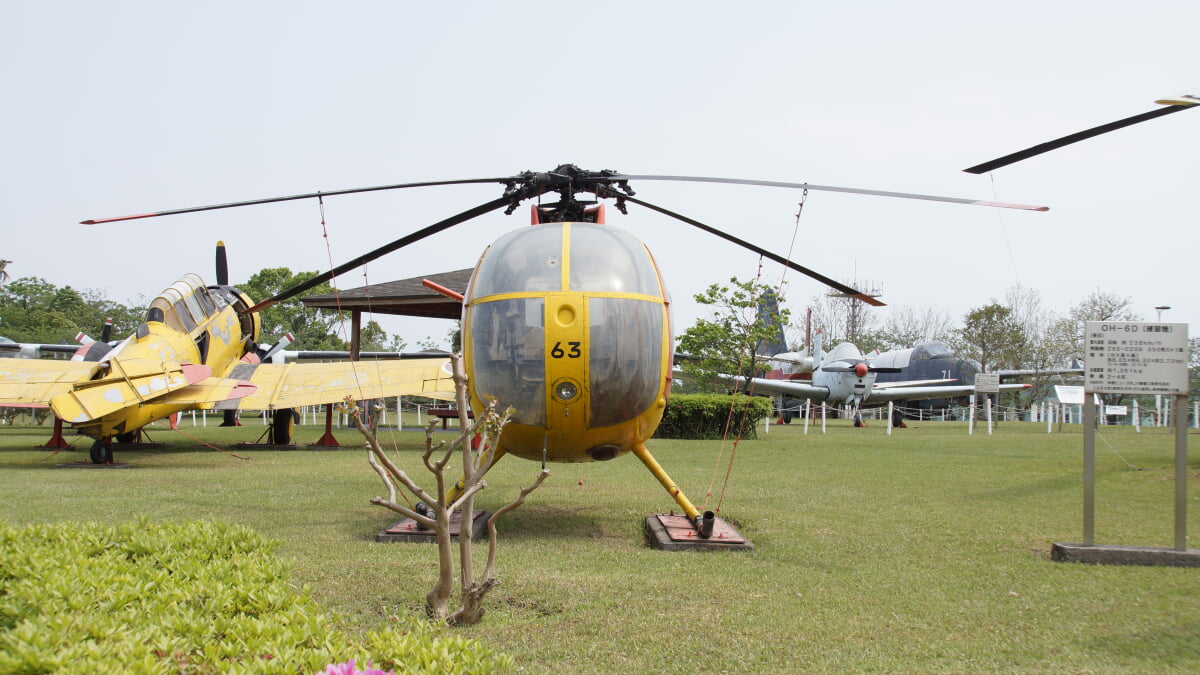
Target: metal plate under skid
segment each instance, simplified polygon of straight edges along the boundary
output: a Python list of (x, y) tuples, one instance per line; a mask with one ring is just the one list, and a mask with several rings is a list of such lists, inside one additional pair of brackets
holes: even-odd
[[(436, 543), (438, 535), (432, 530), (420, 529), (415, 521), (410, 518), (404, 518), (389, 528), (378, 533), (375, 537), (376, 542)], [(487, 520), (492, 516), (490, 512), (475, 510), (472, 522), (472, 528), (471, 541), (476, 542), (486, 536)], [(457, 540), (461, 530), (461, 511), (457, 511), (450, 516), (449, 529), (452, 540)]]
[(646, 532), (650, 544), (653, 548), (664, 550), (753, 550), (754, 546), (731, 526), (719, 517), (715, 519), (712, 536), (706, 539), (699, 536), (693, 524), (685, 515), (665, 514), (657, 514), (646, 517)]

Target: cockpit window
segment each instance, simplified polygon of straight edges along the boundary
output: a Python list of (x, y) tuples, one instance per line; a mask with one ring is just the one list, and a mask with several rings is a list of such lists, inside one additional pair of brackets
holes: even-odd
[(663, 307), (660, 303), (626, 298), (590, 298), (589, 303), (590, 335), (590, 369), (591, 404), (590, 427), (605, 427), (633, 419), (651, 406), (659, 392), (662, 377)]
[(953, 354), (943, 343), (933, 342), (921, 346), (914, 355), (915, 360), (924, 360), (951, 356)]
[(495, 242), (486, 253), (480, 264), (471, 293), (476, 298), (505, 293), (561, 291), (562, 224), (549, 224), (528, 227), (508, 233)]
[(193, 329), (209, 315), (202, 304), (195, 296), (198, 291), (204, 288), (203, 281), (195, 274), (188, 274), (166, 289), (150, 303), (146, 318), (147, 322), (159, 321), (179, 331), (187, 332)]
[(479, 303), (469, 309), (470, 328), (473, 348), (472, 359), (474, 376), (472, 383), (477, 397), (482, 401), (492, 396), (498, 401), (498, 409), (514, 408), (513, 421), (519, 424), (544, 427), (546, 422), (545, 402), (546, 380), (545, 355), (544, 302), (542, 298), (518, 298)]
[(571, 265), (570, 270), (570, 290), (582, 292), (621, 292), (661, 296), (657, 274), (644, 245), (630, 233), (605, 225), (575, 223), (570, 226)]

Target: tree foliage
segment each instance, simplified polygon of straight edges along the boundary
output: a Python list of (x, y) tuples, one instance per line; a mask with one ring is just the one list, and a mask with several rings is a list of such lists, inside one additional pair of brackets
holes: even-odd
[(956, 331), (952, 344), (960, 355), (978, 361), (985, 373), (1002, 368), (1015, 368), (1020, 364), (1028, 342), (1010, 308), (994, 303), (970, 311), (964, 318), (963, 326)]
[[(268, 345), (276, 343), (286, 334), (292, 335), (298, 348), (309, 350), (348, 350), (347, 340), (336, 336), (339, 318), (336, 312), (318, 309), (306, 308), (298, 298), (292, 298), (275, 304), (260, 312), (261, 330), (259, 340), (261, 344)], [(272, 297), (287, 289), (311, 279), (320, 273), (314, 271), (294, 273), (286, 267), (262, 269), (247, 281), (235, 285), (256, 302)], [(315, 286), (311, 291), (314, 295), (334, 292), (332, 286), (328, 282)], [(372, 338), (377, 340), (377, 335), (372, 328)]]
[[(773, 338), (781, 325), (786, 324), (789, 315), (787, 309), (763, 310), (763, 299), (768, 293), (776, 294), (773, 288), (754, 280), (744, 282), (732, 277), (728, 284), (712, 284), (703, 293), (693, 296), (696, 302), (712, 308), (710, 318), (699, 320), (678, 338), (679, 350), (685, 356), (680, 358), (685, 382), (696, 384), (698, 388), (724, 390), (727, 385), (714, 382), (710, 375), (716, 373), (749, 375), (755, 371), (754, 353), (760, 343)], [(784, 300), (776, 296), (778, 304)]]
[(0, 333), (16, 342), (55, 344), (72, 343), (77, 333), (84, 332), (97, 339), (107, 317), (114, 320), (114, 337), (131, 333), (141, 319), (141, 311), (105, 299), (98, 291), (88, 290), (81, 293), (69, 286), (59, 287), (42, 278), (22, 277), (0, 287)]

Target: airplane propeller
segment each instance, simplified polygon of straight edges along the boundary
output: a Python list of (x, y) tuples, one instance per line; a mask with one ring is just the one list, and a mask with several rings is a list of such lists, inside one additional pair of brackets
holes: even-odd
[(217, 242), (215, 262), (216, 268), (216, 284), (220, 286), (225, 286), (229, 284), (228, 265), (225, 246), (222, 240)]
[(897, 373), (901, 372), (901, 368), (891, 367), (874, 367), (865, 362), (860, 362), (850, 366), (822, 366), (820, 369), (826, 372), (852, 372), (859, 378), (865, 377), (869, 373)]
[[(630, 180), (699, 182), (766, 186), (793, 189), (814, 190), (1029, 210), (1046, 211), (1048, 207), (937, 196), (789, 182), (691, 176), (631, 175), (609, 170), (589, 171), (568, 163), (547, 172), (526, 171), (510, 177), (478, 178), (408, 183), (310, 193), (186, 208), (116, 217), (84, 220), (81, 224), (97, 224), (329, 196), (407, 188), (462, 184), (497, 183), (506, 186), (501, 197), (484, 203), (402, 237), (263, 301), (245, 311), (259, 311), (294, 296), (375, 259), (486, 213), (505, 207), (505, 214), (511, 214), (521, 202), (551, 192), (559, 193), (560, 201), (549, 206), (557, 220), (581, 220), (586, 204), (575, 200), (575, 194), (582, 192), (594, 194), (598, 198), (614, 198), (616, 209), (626, 212), (626, 202), (632, 202), (703, 230), (761, 255), (872, 305), (883, 305), (877, 299), (718, 229), (656, 205), (634, 198), (635, 192), (629, 185)], [(218, 284), (228, 276), (223, 261), (223, 247), (218, 247)]]

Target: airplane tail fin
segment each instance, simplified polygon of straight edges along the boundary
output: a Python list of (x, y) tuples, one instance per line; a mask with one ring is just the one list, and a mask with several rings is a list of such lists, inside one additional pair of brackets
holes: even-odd
[(780, 319), (778, 297), (773, 290), (769, 289), (761, 296), (759, 304), (758, 320), (764, 324), (770, 331), (770, 336), (761, 341), (756, 350), (756, 355), (768, 357), (788, 351), (783, 325)]

